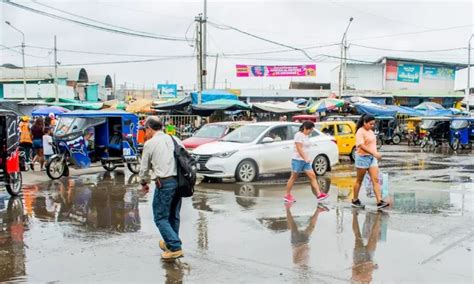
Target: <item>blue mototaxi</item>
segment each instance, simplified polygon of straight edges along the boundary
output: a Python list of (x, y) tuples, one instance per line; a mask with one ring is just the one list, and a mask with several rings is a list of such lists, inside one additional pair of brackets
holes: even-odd
[(471, 147), (471, 142), (474, 138), (474, 117), (456, 117), (451, 120), (450, 129), (450, 146), (454, 151), (458, 150), (460, 146), (463, 149)]
[(48, 176), (52, 179), (58, 179), (62, 176), (69, 176), (69, 166), (71, 165), (77, 168), (88, 168), (94, 162), (100, 161), (104, 169), (108, 171), (112, 171), (119, 167), (127, 166), (130, 171), (135, 174), (139, 172), (141, 158), (138, 150), (137, 135), (139, 118), (134, 114), (119, 110), (113, 111), (96, 111), (78, 110), (58, 115), (58, 121), (53, 134), (54, 147), (55, 153), (49, 160), (46, 165), (46, 169)]

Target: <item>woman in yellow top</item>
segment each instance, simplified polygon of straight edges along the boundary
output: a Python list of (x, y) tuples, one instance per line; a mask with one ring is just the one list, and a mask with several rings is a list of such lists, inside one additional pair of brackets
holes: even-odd
[(381, 160), (382, 156), (377, 150), (376, 140), (377, 139), (373, 130), (375, 126), (375, 117), (371, 115), (365, 114), (362, 115), (357, 124), (356, 139), (356, 145), (357, 149), (355, 157), (355, 164), (357, 171), (357, 175), (353, 190), (353, 194), (352, 206), (358, 208), (364, 208), (365, 206), (360, 201), (358, 197), (362, 181), (367, 171), (372, 181), (378, 208), (381, 209), (390, 205), (381, 198), (381, 190), (378, 178), (379, 172), (378, 161)]
[(24, 160), (26, 168), (29, 164), (31, 169), (33, 169), (32, 157), (32, 136), (30, 127), (29, 122), (29, 117), (24, 115), (21, 119), (19, 126), (20, 132), (20, 146), (23, 150), (25, 154), (25, 158)]

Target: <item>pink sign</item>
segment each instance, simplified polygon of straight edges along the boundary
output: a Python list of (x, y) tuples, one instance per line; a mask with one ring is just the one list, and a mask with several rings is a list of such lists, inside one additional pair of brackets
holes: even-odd
[(275, 66), (253, 65), (236, 65), (236, 69), (237, 77), (293, 77), (316, 76), (316, 64), (310, 65), (287, 65)]

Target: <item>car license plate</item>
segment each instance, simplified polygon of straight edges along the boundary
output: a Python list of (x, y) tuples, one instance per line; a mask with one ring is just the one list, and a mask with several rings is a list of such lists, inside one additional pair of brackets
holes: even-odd
[(201, 168), (201, 166), (198, 162), (196, 165), (197, 170), (200, 170)]

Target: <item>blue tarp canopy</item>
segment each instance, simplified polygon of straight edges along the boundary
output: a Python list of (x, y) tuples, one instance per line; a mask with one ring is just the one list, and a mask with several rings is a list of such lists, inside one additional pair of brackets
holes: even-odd
[(395, 110), (386, 106), (379, 105), (371, 103), (356, 103), (354, 105), (357, 110), (360, 114), (370, 114), (376, 116), (392, 116), (392, 117), (396, 116), (397, 112), (397, 110)]
[[(206, 91), (202, 91), (201, 103), (203, 104), (210, 101), (218, 100), (222, 99), (231, 100), (238, 100), (238, 99), (237, 95), (225, 91), (219, 90), (204, 90)], [(198, 92), (192, 92), (191, 94), (192, 102), (193, 106), (198, 104)]]
[(56, 115), (64, 113), (69, 112), (69, 110), (65, 108), (58, 106), (42, 106), (37, 108), (32, 111), (32, 116), (48, 116), (50, 113), (54, 113), (52, 114)]
[(400, 115), (415, 116), (413, 117), (423, 116), (424, 114), (424, 112), (408, 107), (403, 106), (387, 105), (387, 107), (393, 110), (398, 111), (396, 112)]

